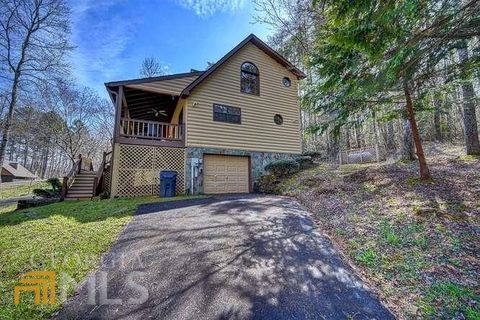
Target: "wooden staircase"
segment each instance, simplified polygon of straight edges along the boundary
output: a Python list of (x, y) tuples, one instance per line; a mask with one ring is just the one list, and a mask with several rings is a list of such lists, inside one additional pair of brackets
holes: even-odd
[(88, 171), (82, 170), (75, 175), (66, 195), (65, 194), (65, 199), (80, 199), (91, 198), (95, 196), (94, 188), (96, 190), (96, 184), (95, 180), (96, 176), (96, 171)]
[(76, 160), (69, 173), (63, 178), (62, 191), (62, 198), (66, 200), (81, 199), (90, 199), (97, 195), (101, 192), (102, 179), (104, 179), (105, 170), (109, 168), (111, 160), (111, 152), (104, 152), (103, 156), (103, 160), (97, 171), (93, 171), (93, 165), (91, 159), (86, 158), (81, 155), (78, 156), (78, 160)]

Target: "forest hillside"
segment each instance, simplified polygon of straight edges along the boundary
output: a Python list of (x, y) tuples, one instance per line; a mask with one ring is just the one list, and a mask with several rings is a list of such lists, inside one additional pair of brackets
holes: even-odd
[(313, 213), (321, 231), (326, 233), (334, 243), (344, 253), (346, 258), (361, 274), (399, 318), (413, 318), (478, 319), (480, 315), (480, 301), (478, 281), (480, 277), (480, 264), (478, 259), (480, 220), (480, 162), (477, 157), (464, 155), (461, 145), (429, 143), (425, 146), (432, 175), (436, 178), (425, 182), (417, 178), (418, 166), (415, 162), (385, 162), (378, 164), (353, 164), (341, 165), (317, 161), (312, 167), (288, 177), (280, 178), (273, 190), (278, 193), (295, 197)]

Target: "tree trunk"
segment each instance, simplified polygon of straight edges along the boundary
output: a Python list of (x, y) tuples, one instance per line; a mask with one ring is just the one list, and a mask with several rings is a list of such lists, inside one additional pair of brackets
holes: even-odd
[(339, 135), (335, 135), (331, 134), (328, 143), (327, 151), (329, 158), (333, 160), (337, 158), (339, 150), (339, 142), (340, 138)]
[(386, 129), (386, 133), (387, 137), (386, 142), (386, 147), (389, 153), (394, 153), (396, 150), (395, 139), (394, 126), (393, 121), (389, 121), (387, 124)]
[(434, 98), (434, 109), (435, 107), (434, 114), (434, 124), (435, 140), (440, 142), (443, 141), (443, 137), (441, 127), (441, 122), (440, 105), (440, 101), (437, 99), (439, 98)]
[(40, 175), (42, 179), (45, 178), (49, 156), (49, 149), (50, 148), (46, 147), (43, 152), (42, 163), (41, 168)]
[[(18, 86), (20, 78), (20, 72), (17, 67), (13, 81), (12, 86), (12, 90), (10, 95), (10, 99), (8, 111), (3, 130), (2, 137), (0, 144), (0, 165), (4, 162), (7, 144), (8, 142), (15, 108), (17, 100), (17, 94)], [(23, 64), (23, 56), (21, 61)], [(22, 65), (19, 63), (20, 67)]]
[(350, 134), (350, 130), (347, 126), (345, 129), (346, 145), (348, 151), (351, 147)]
[(22, 161), (23, 163), (21, 164), (25, 167), (27, 167), (27, 163), (29, 148), (29, 141), (27, 137), (25, 140), (25, 141), (23, 157)]
[(374, 135), (375, 149), (376, 161), (379, 162), (380, 162), (380, 153), (379, 142), (378, 131), (378, 127), (376, 113), (375, 111), (372, 112), (373, 120), (373, 127)]
[(355, 140), (356, 148), (361, 148), (362, 146), (362, 142), (361, 144), (362, 138), (361, 133), (361, 129), (357, 119), (355, 122), (354, 129), (354, 136)]
[(442, 137), (441, 126), (441, 120), (440, 113), (436, 110), (435, 109), (434, 116), (434, 128), (435, 140), (439, 142), (440, 142), (444, 139)]
[[(475, 95), (472, 83), (469, 81), (463, 83), (461, 87), (463, 96), (463, 107), (464, 137), (466, 148), (466, 153), (469, 155), (480, 155), (480, 145), (477, 124), (475, 105), (474, 101)], [(464, 40), (461, 47), (457, 49), (458, 56), (461, 63), (464, 63), (468, 61), (468, 49), (467, 44)]]
[(14, 139), (11, 139), (10, 144), (9, 151), (9, 155), (8, 160), (12, 162), (14, 161), (14, 157), (16, 152), (16, 144)]
[(404, 80), (404, 90), (406, 101), (406, 106), (407, 116), (411, 126), (413, 140), (415, 145), (416, 150), (416, 154), (418, 158), (420, 171), (420, 178), (423, 180), (427, 180), (431, 178), (428, 167), (425, 157), (418, 129), (416, 122), (415, 117), (411, 95), (407, 80)]
[(404, 122), (404, 127), (403, 125), (404, 132), (402, 150), (402, 157), (401, 155), (402, 160), (411, 161), (416, 160), (414, 149), (414, 145), (413, 143), (411, 125), (408, 119), (407, 118)]

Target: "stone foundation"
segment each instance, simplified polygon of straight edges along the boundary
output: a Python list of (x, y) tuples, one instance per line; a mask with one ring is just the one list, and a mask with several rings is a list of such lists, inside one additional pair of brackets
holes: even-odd
[(300, 156), (295, 154), (279, 153), (263, 152), (240, 150), (231, 149), (192, 147), (187, 147), (186, 152), (185, 183), (186, 192), (190, 194), (192, 191), (192, 159), (201, 159), (200, 163), (193, 168), (197, 173), (193, 180), (193, 190), (195, 194), (203, 193), (203, 155), (206, 154), (233, 155), (231, 156), (249, 156), (251, 160), (251, 178), (252, 188), (253, 190), (253, 185), (256, 179), (264, 173), (264, 167), (269, 163), (276, 160), (294, 158)]

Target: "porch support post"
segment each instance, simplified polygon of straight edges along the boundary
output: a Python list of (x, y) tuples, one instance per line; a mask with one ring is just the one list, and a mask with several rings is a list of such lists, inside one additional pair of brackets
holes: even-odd
[(114, 128), (111, 161), (111, 166), (110, 170), (111, 178), (110, 186), (111, 198), (115, 197), (118, 191), (119, 157), (120, 147), (119, 143), (120, 137), (120, 122), (122, 106), (123, 98), (124, 97), (123, 86), (119, 86), (118, 91), (116, 98), (115, 105), (115, 113)]
[[(123, 91), (122, 89), (122, 97), (123, 107), (125, 111), (125, 116), (126, 118), (130, 118), (130, 115), (126, 99), (125, 94), (124, 96)], [(123, 89), (123, 86), (121, 88)]]
[(119, 86), (118, 91), (117, 98), (116, 96), (115, 115), (114, 136), (114, 143), (118, 142), (120, 135), (120, 122), (122, 106), (123, 98), (124, 97), (123, 86)]
[(112, 199), (113, 198), (118, 195), (118, 184), (119, 170), (120, 170), (119, 166), (120, 158), (119, 160), (120, 152), (120, 145), (119, 143), (115, 143), (113, 147), (112, 160), (110, 171), (111, 173), (111, 191), (110, 195)]

